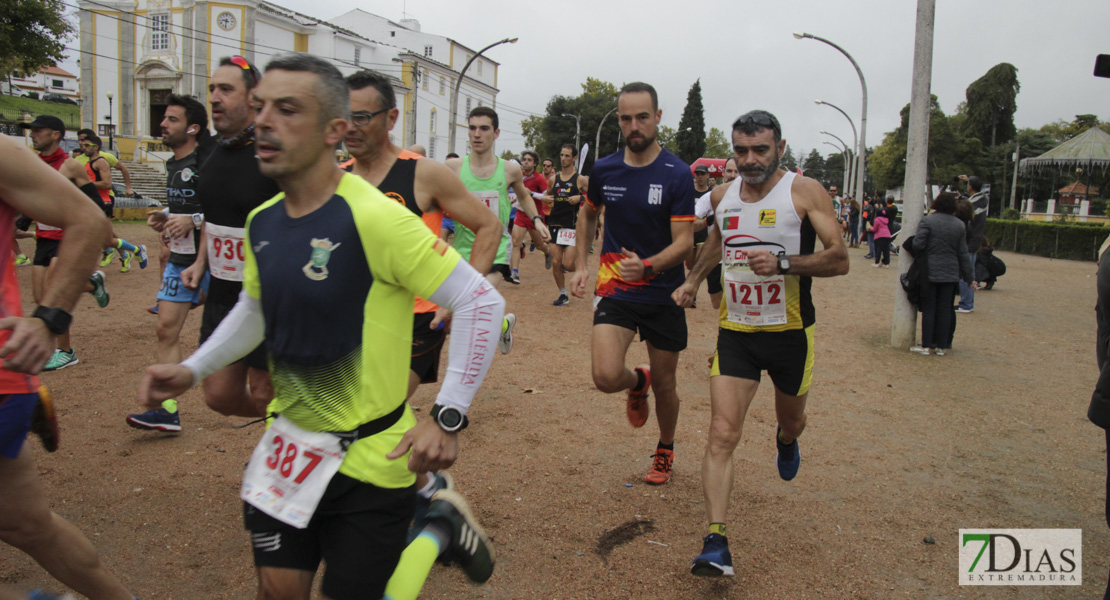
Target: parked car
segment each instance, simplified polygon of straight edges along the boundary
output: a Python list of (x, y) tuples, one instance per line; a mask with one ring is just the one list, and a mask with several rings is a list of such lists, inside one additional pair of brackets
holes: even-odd
[(75, 100), (61, 94), (53, 93), (43, 95), (42, 100), (50, 102), (61, 103), (75, 105), (79, 104)]
[(0, 94), (18, 97), (30, 97), (30, 92), (27, 91), (13, 84), (10, 84), (5, 81), (0, 83)]

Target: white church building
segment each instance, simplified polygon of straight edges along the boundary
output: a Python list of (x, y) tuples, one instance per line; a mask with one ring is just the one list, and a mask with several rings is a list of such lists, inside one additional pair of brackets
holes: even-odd
[(168, 149), (160, 144), (160, 123), (168, 94), (175, 93), (195, 96), (207, 105), (207, 81), (222, 57), (240, 55), (260, 69), (275, 55), (293, 51), (306, 52), (328, 59), (346, 75), (368, 67), (392, 78), (401, 115), (390, 137), (400, 146), (424, 145), (430, 158), (442, 160), (449, 152), (467, 153), (466, 115), (473, 106), (496, 106), (498, 63), (482, 56), (469, 67), (459, 92), (456, 149), (448, 148), (451, 96), (460, 71), (475, 51), (450, 38), (421, 31), (420, 24), (412, 18), (396, 22), (359, 9), (323, 21), (262, 0), (225, 0), (218, 2), (195, 0), (79, 0), (82, 125), (106, 135), (111, 128), (124, 154), (134, 147), (136, 160), (160, 160)]

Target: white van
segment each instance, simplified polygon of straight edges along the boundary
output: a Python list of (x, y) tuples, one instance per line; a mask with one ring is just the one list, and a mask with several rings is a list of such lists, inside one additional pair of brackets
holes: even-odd
[(19, 97), (28, 97), (30, 93), (17, 86), (6, 81), (2, 81), (0, 84), (0, 92), (4, 95), (9, 95)]

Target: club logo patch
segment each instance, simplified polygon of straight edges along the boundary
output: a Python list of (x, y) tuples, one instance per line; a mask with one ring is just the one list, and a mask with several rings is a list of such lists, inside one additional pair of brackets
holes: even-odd
[(776, 222), (776, 209), (765, 209), (760, 211), (759, 216), (759, 227), (773, 227)]
[(312, 250), (310, 260), (302, 269), (305, 275), (310, 279), (316, 281), (321, 281), (327, 278), (329, 273), (327, 266), (332, 252), (342, 244), (332, 244), (328, 238), (321, 239), (313, 238), (310, 243)]

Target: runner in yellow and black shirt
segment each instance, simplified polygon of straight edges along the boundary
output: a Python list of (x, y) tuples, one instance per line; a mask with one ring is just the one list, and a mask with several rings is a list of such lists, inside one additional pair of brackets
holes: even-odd
[[(308, 599), (320, 560), (329, 563), (321, 586), (330, 600), (415, 597), (438, 555), (460, 563), (475, 582), (490, 578), (494, 560), (491, 546), (459, 495), (447, 489), (434, 495), (423, 534), (405, 548), (405, 534), (414, 506), (414, 473), (447, 468), (458, 455), (457, 433), (467, 425), (467, 410), (490, 365), (505, 302), (490, 284), (408, 210), (357, 176), (337, 169), (331, 156), (347, 129), (348, 90), (342, 75), (327, 61), (301, 53), (274, 58), (251, 98), (256, 108), (256, 149), (262, 174), (275, 180), (284, 191), (251, 212), (245, 228), (243, 293), (236, 305), (197, 352), (180, 364), (149, 367), (139, 395), (149, 407), (182, 391), (265, 342), (275, 394), (269, 409), (274, 419), (250, 459), (242, 486), (246, 526), (251, 534), (261, 590), (278, 590)], [(418, 424), (406, 402), (415, 294), (454, 311), (446, 377), (430, 417)]]

